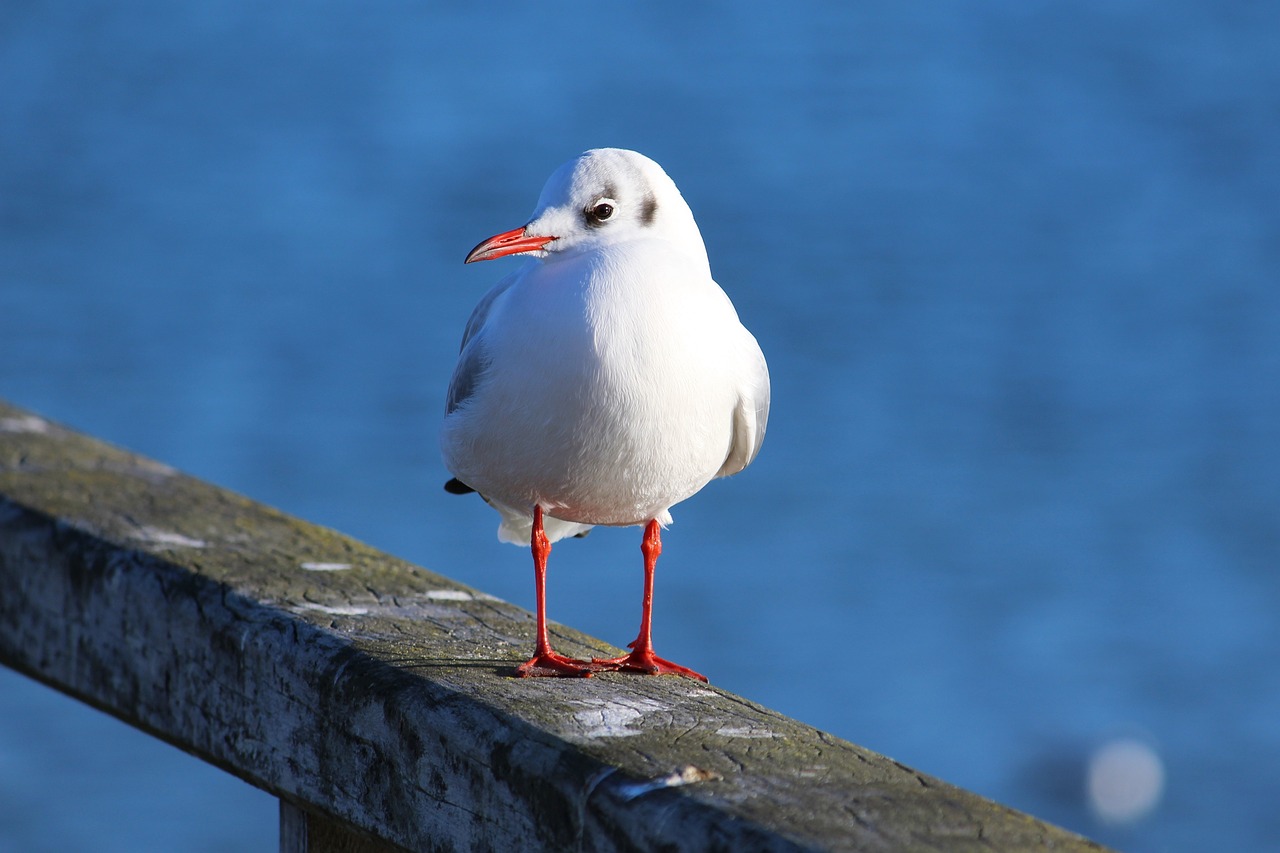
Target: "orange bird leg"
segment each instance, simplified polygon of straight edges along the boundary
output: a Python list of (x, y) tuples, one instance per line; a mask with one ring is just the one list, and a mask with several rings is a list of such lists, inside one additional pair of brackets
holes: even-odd
[(592, 663), (560, 655), (551, 650), (546, 621), (545, 591), (546, 567), (551, 545), (544, 531), (542, 507), (535, 505), (531, 538), (531, 548), (535, 570), (536, 626), (537, 639), (534, 657), (516, 668), (516, 674), (521, 677), (591, 677), (593, 668)]
[(644, 589), (642, 603), (642, 616), (639, 634), (629, 646), (633, 652), (618, 659), (592, 661), (598, 665), (607, 665), (621, 670), (649, 674), (677, 674), (707, 682), (707, 678), (699, 673), (654, 655), (651, 633), (651, 617), (654, 575), (657, 559), (661, 552), (660, 529), (657, 520), (650, 520), (647, 524), (641, 546), (645, 564)]

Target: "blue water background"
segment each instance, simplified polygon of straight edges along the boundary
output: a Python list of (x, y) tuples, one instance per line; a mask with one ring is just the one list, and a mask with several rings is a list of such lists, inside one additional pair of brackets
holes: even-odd
[[(461, 327), (476, 299), (516, 262), (460, 265), (476, 241), (524, 222), (549, 171), (584, 148), (611, 144), (638, 149), (666, 166), (698, 216), (715, 273), (768, 355), (775, 389), (768, 438), (753, 468), (677, 507), (657, 581), (655, 629), (659, 650), (735, 692), (946, 779), (1131, 851), (1265, 850), (1280, 836), (1280, 286), (1280, 4), (1261, 2), (978, 3), (551, 4), (430, 8), (394, 3), (4, 3), (0, 16), (0, 396), (531, 608), (528, 554), (495, 541), (496, 516), (477, 500), (447, 496), (435, 440)], [(266, 794), (12, 673), (0, 673), (0, 850), (275, 850), (275, 804)], [(634, 635), (639, 603), (639, 529), (623, 529), (556, 546), (550, 578), (551, 617), (620, 644)], [(1104, 823), (1084, 800), (1084, 765), (1095, 748), (1117, 735), (1139, 738), (1163, 761), (1167, 784), (1153, 812), (1124, 826)]]

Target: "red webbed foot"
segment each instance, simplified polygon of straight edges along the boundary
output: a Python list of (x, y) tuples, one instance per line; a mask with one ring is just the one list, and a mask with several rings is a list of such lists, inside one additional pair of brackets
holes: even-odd
[(516, 668), (515, 674), (520, 677), (591, 677), (593, 673), (603, 669), (595, 662), (568, 657), (549, 651), (537, 653), (530, 659)]
[(622, 657), (611, 659), (593, 659), (592, 664), (603, 669), (631, 672), (653, 675), (672, 674), (692, 678), (707, 683), (708, 679), (700, 673), (657, 656), (651, 649), (638, 649)]

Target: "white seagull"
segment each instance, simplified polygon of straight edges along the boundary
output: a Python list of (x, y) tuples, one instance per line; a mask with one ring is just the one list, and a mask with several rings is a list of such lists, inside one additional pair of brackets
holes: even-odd
[[(516, 544), (530, 543), (535, 566), (537, 646), (533, 658), (516, 668), (519, 676), (587, 676), (606, 669), (705, 677), (654, 655), (651, 634), (652, 586), (662, 527), (671, 522), (670, 508), (701, 490), (710, 480), (741, 472), (757, 455), (765, 433), (770, 397), (769, 375), (762, 351), (711, 274), (704, 244), (690, 208), (659, 164), (629, 149), (594, 149), (564, 164), (547, 180), (529, 223), (481, 242), (464, 259), (468, 263), (522, 253), (530, 259), (481, 298), (466, 325), (459, 359), (449, 386), (441, 442), (445, 464), (455, 477), (445, 487), (455, 493), (477, 492), (502, 515), (498, 538)], [(643, 525), (644, 588), (640, 631), (627, 656), (611, 660), (577, 660), (552, 652), (546, 628), (545, 572), (552, 541), (585, 533), (594, 525)]]

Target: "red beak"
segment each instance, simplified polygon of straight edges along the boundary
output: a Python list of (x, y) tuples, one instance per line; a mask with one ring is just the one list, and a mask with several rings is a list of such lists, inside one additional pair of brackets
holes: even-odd
[(528, 235), (524, 226), (496, 235), (478, 244), (465, 258), (464, 263), (488, 260), (500, 257), (543, 249), (544, 245), (558, 238), (551, 236)]

